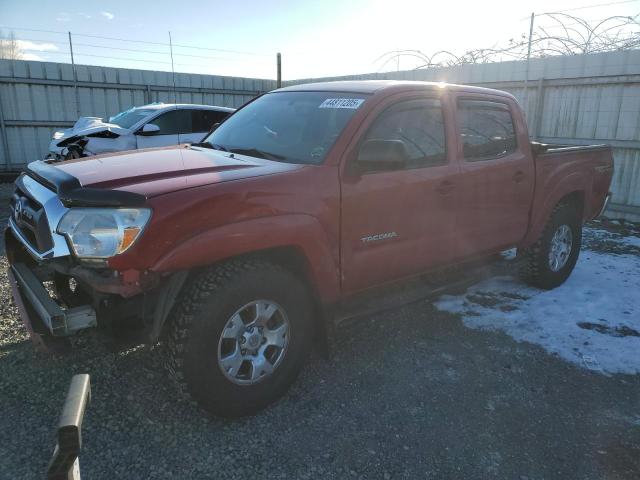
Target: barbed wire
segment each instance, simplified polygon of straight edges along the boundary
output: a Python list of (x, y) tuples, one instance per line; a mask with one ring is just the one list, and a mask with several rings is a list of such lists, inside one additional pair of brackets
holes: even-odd
[[(523, 34), (518, 38), (511, 38), (501, 46), (468, 50), (459, 55), (448, 50), (441, 50), (431, 54), (412, 49), (389, 51), (378, 57), (373, 63), (380, 65), (377, 71), (382, 71), (389, 63), (398, 62), (400, 58), (409, 58), (420, 61), (414, 69), (454, 66), (467, 64), (490, 63), (506, 60), (523, 60), (527, 58), (529, 49), (531, 58), (541, 58), (553, 55), (570, 55), (609, 52), (640, 48), (640, 14), (633, 16), (613, 16), (597, 21), (589, 21), (561, 11), (536, 15), (535, 19), (543, 18), (550, 21), (551, 25), (540, 26), (535, 28), (529, 41), (528, 34)], [(551, 32), (558, 29), (559, 33)]]

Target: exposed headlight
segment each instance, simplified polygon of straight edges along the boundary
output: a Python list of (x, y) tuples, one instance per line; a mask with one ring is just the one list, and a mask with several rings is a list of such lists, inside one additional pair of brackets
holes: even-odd
[(72, 208), (63, 216), (57, 228), (58, 233), (65, 235), (76, 256), (83, 258), (108, 258), (124, 252), (136, 241), (150, 217), (151, 210), (142, 208), (138, 209), (82, 208)]
[(53, 139), (56, 140), (64, 136), (64, 132), (59, 131), (55, 131), (53, 135)]

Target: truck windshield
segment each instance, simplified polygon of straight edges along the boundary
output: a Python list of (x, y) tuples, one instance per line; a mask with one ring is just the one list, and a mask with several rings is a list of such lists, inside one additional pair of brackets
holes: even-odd
[(320, 164), (349, 120), (365, 100), (366, 95), (350, 93), (330, 92), (274, 92), (260, 97), (230, 117), (205, 139), (214, 148), (237, 153), (289, 163), (310, 164)]

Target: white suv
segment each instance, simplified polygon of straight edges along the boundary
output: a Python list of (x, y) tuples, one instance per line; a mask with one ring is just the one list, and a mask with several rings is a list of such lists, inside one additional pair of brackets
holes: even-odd
[(222, 122), (235, 109), (223, 107), (188, 104), (171, 104), (156, 103), (127, 109), (106, 121), (97, 117), (80, 117), (72, 128), (54, 133), (49, 149), (48, 158), (60, 160), (94, 155), (104, 153), (145, 148), (168, 146), (183, 143), (199, 142), (214, 124)]

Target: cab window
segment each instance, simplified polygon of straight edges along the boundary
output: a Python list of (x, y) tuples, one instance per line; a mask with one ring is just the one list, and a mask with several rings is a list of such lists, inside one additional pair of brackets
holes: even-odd
[(401, 140), (404, 144), (409, 157), (405, 167), (411, 169), (443, 165), (446, 161), (446, 152), (445, 129), (440, 99), (416, 99), (397, 103), (380, 114), (365, 136), (364, 141), (371, 140)]
[(460, 132), (460, 140), (463, 146), (464, 159), (469, 162), (495, 159), (510, 154), (517, 149), (516, 133), (509, 107), (506, 103), (499, 102), (461, 99), (457, 103), (457, 115)]

